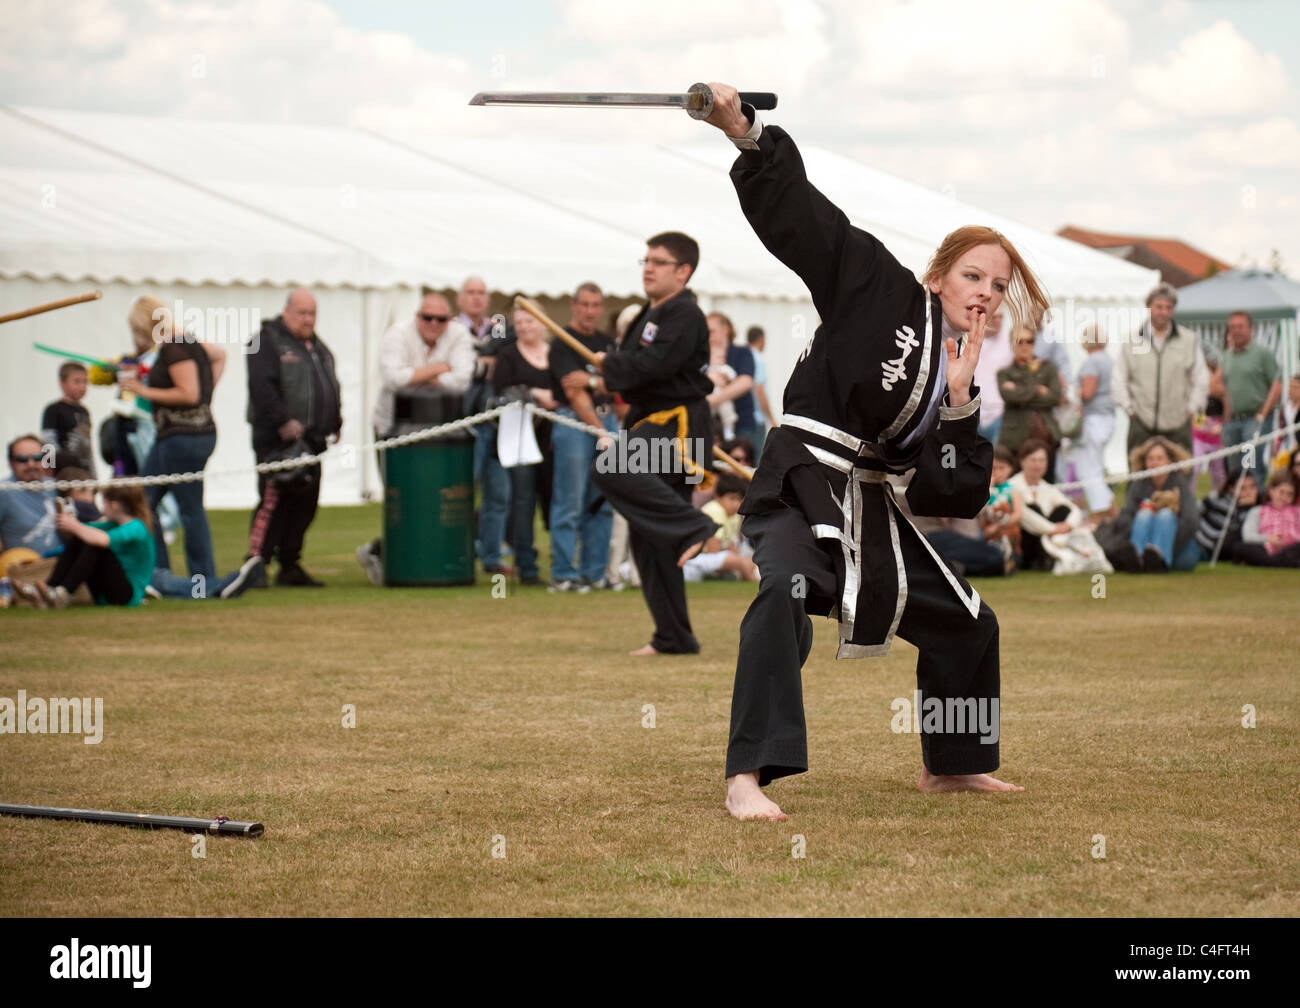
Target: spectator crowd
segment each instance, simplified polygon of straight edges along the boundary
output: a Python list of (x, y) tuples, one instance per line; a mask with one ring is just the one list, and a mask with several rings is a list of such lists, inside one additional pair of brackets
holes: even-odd
[[(1300, 567), (1300, 457), (1294, 433), (1210, 463), (1213, 491), (1198, 502), (1195, 468), (1160, 469), (1294, 423), (1300, 415), (1300, 376), (1284, 392), (1275, 355), (1253, 339), (1254, 321), (1246, 311), (1230, 316), (1223, 351), (1208, 356), (1196, 335), (1173, 322), (1177, 292), (1162, 283), (1147, 298), (1148, 317), (1111, 357), (1106, 332), (1093, 325), (1079, 335), (1085, 359), (1075, 375), (1061, 338), (1051, 338), (1043, 317), (1009, 328), (999, 314), (992, 318), (975, 378), (982, 391), (980, 433), (997, 446), (988, 503), (976, 520), (912, 518), (936, 551), (964, 575), (1007, 575), (1018, 569), (1084, 572), (1189, 570), (1213, 557), (1262, 566)], [(137, 606), (144, 598), (227, 599), (269, 584), (268, 566), (277, 563), (275, 586), (321, 587), (300, 562), (319, 499), (321, 468), (314, 464), (259, 475), (244, 560), (235, 571), (217, 572), (201, 480), (76, 491), (0, 489), (0, 606), (19, 600), (60, 609), (74, 600)], [(225, 372), (226, 352), (183, 331), (161, 300), (138, 297), (126, 318), (131, 346), (107, 368), (68, 360), (56, 369), (60, 396), (43, 411), (39, 426), (7, 441), (13, 481), (93, 480), (97, 474), (155, 476), (202, 472), (216, 445), (212, 397)], [(451, 396), (465, 415), (521, 400), (615, 436), (628, 405), (605, 390), (595, 366), (526, 313), (490, 316), (488, 284), (471, 275), (454, 298), (431, 291), (381, 338), (379, 394), (370, 421), (376, 440), (398, 432), (403, 395)], [(541, 460), (505, 467), (498, 455), (496, 422), (475, 427), (476, 554), (483, 571), (542, 585), (535, 529), (540, 520), (551, 543), (549, 591), (581, 594), (638, 584), (623, 522), (591, 479), (599, 441), (592, 433), (534, 415), (533, 430)], [(248, 422), (258, 463), (322, 453), (342, 432), (342, 401), (334, 357), (317, 332), (316, 300), (300, 288), (248, 344)], [(765, 332), (753, 326), (741, 340), (731, 318), (716, 312), (707, 315), (714, 442), (743, 464), (755, 466), (767, 430), (777, 423), (763, 357)], [(746, 484), (724, 474), (692, 500), (720, 529), (684, 572), (688, 578), (758, 578), (738, 515)], [(568, 333), (593, 355), (615, 353), (643, 308), (635, 303), (610, 320), (600, 287), (583, 282), (570, 297)], [(1128, 481), (1122, 503), (1106, 483), (1103, 457), (1121, 411), (1128, 421), (1129, 472), (1157, 471)], [(91, 383), (116, 385), (119, 396), (96, 434), (83, 400)], [(357, 557), (373, 584), (385, 582), (381, 539), (358, 546)], [(183, 529), (186, 575), (175, 573), (167, 547)], [(1072, 471), (1083, 491), (1073, 497), (1054, 486)]]

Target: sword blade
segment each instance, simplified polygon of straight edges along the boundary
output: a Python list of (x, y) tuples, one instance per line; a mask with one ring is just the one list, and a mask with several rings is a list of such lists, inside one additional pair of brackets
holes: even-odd
[(578, 106), (595, 106), (629, 108), (671, 108), (688, 110), (703, 107), (703, 96), (698, 93), (627, 93), (605, 92), (584, 93), (576, 92), (483, 92), (475, 95), (468, 103), (473, 106), (496, 105), (567, 107)]

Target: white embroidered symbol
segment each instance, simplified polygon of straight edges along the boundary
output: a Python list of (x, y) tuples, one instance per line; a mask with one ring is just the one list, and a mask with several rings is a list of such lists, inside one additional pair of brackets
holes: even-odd
[(905, 365), (912, 349), (921, 345), (916, 338), (914, 330), (908, 325), (896, 330), (896, 346), (903, 352), (898, 359), (881, 363), (882, 371), (882, 388), (887, 391), (891, 391), (896, 381), (907, 381)]

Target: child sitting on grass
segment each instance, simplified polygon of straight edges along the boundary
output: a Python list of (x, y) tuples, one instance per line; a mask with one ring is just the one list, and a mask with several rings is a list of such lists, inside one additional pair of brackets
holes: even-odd
[(684, 564), (683, 572), (686, 582), (697, 582), (706, 578), (722, 578), (734, 573), (745, 581), (758, 581), (759, 571), (750, 557), (752, 551), (741, 535), (740, 528), (742, 521), (739, 510), (746, 492), (746, 485), (740, 477), (726, 472), (716, 477), (715, 498), (701, 507), (701, 511), (721, 527), (717, 533), (706, 542), (702, 550)]
[(997, 546), (1003, 555), (1005, 573), (1011, 573), (1017, 562), (1020, 522), (1022, 515), (1022, 497), (1010, 481), (1015, 469), (1014, 459), (1009, 449), (1004, 446), (997, 446), (994, 451), (994, 460), (992, 465), (990, 491), (987, 504), (981, 512), (978, 519), (986, 541)]
[(88, 524), (79, 521), (73, 512), (61, 509), (56, 517), (57, 530), (68, 542), (47, 582), (23, 585), (24, 595), (39, 608), (65, 608), (71, 596), (84, 582), (99, 605), (139, 606), (154, 569), (155, 553), (151, 529), (152, 517), (140, 486), (106, 488), (103, 493), (105, 520)]
[(1268, 502), (1252, 509), (1248, 514), (1242, 528), (1242, 541), (1235, 554), (1241, 563), (1261, 566), (1300, 567), (1300, 508), (1295, 504), (1296, 492), (1288, 471), (1277, 471), (1268, 480)]

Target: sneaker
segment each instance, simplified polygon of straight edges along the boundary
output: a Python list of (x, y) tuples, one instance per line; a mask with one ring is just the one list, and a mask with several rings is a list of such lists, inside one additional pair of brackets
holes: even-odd
[(222, 599), (237, 598), (249, 588), (257, 573), (261, 573), (263, 581), (265, 581), (264, 564), (260, 556), (256, 555), (246, 560), (240, 568), (220, 591), (218, 597)]
[(507, 577), (512, 577), (516, 576), (517, 572), (516, 568), (503, 564), (491, 565), (484, 565), (484, 572), (489, 575), (501, 574)]
[(163, 597), (159, 591), (151, 584), (145, 586), (144, 593), (148, 599), (157, 600), (161, 601)]
[(244, 564), (241, 564), (241, 568), (256, 556), (258, 559), (262, 559), (262, 563), (257, 566), (249, 577), (248, 582), (245, 586), (245, 590), (252, 589), (265, 589), (269, 587), (266, 562), (260, 555), (253, 555), (245, 558)]
[(275, 583), (277, 587), (307, 587), (316, 588), (325, 587), (324, 583), (312, 578), (299, 564), (288, 568), (282, 567), (277, 575)]
[(1169, 569), (1168, 565), (1159, 549), (1149, 543), (1142, 552), (1142, 559), (1145, 571), (1149, 573), (1167, 573)]
[(62, 586), (56, 586), (52, 587), (45, 583), (41, 583), (38, 587), (44, 597), (48, 607), (54, 609), (66, 609), (70, 602), (70, 597), (66, 588)]
[(49, 608), (43, 594), (34, 583), (21, 583), (16, 586), (17, 595), (25, 600), (29, 604), (38, 609), (44, 609)]
[(552, 579), (549, 584), (547, 589), (549, 593), (553, 593), (570, 592), (580, 594), (586, 594), (590, 592), (591, 587), (579, 579), (557, 581)]
[(355, 552), (358, 561), (365, 572), (371, 584), (381, 588), (384, 584), (384, 573), (382, 559), (373, 552), (373, 543), (367, 542), (358, 547)]

